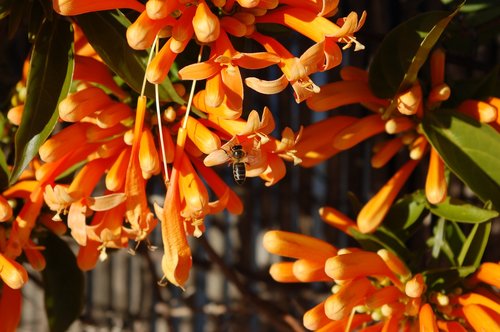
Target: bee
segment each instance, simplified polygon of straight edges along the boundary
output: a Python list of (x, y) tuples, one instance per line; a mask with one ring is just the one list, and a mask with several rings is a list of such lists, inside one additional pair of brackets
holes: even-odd
[(233, 176), (236, 183), (240, 185), (244, 183), (246, 179), (246, 163), (242, 160), (247, 156), (241, 145), (232, 145), (228, 154), (231, 160), (232, 165), (233, 169)]

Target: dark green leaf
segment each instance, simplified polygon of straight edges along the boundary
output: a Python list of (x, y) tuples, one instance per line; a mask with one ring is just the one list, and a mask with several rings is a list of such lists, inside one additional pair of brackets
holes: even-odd
[(436, 43), (446, 27), (456, 13), (456, 11), (452, 13), (441, 11), (435, 11), (419, 15), (403, 23), (388, 33), (375, 55), (369, 70), (369, 83), (371, 88), (375, 95), (381, 98), (392, 98), (400, 91), (407, 89), (416, 81), (418, 72), (426, 60), (431, 49)]
[(35, 42), (37, 33), (38, 33), (45, 17), (45, 13), (43, 8), (40, 2), (36, 1), (34, 1), (30, 9), (29, 15), (28, 30), (28, 38), (31, 42)]
[(58, 119), (57, 105), (68, 93), (73, 71), (73, 52), (72, 47), (73, 35), (71, 24), (65, 19), (57, 17), (52, 21), (45, 20), (37, 36), (31, 59), (27, 90), (27, 96), (21, 124), (15, 138), (15, 164), (11, 176), (10, 182), (14, 183), (24, 169), (38, 152), (39, 148), (51, 133)]
[(400, 199), (391, 207), (383, 222), (384, 227), (388, 228), (394, 231), (397, 230), (407, 230), (413, 226), (422, 216), (426, 206), (426, 199), (423, 191), (419, 190)]
[[(148, 56), (147, 52), (143, 51), (136, 51), (129, 47), (126, 38), (126, 30), (130, 23), (126, 18), (117, 11), (101, 11), (80, 15), (76, 17), (79, 25), (82, 29), (90, 43), (106, 64), (134, 90), (139, 93), (141, 92)], [(159, 87), (159, 92), (160, 100), (165, 101), (173, 101), (179, 104), (184, 104), (185, 102), (177, 93), (169, 79), (167, 77)], [(145, 93), (149, 98), (154, 99), (154, 89), (153, 85), (147, 84)]]
[(76, 258), (66, 242), (49, 231), (46, 237), (42, 237), (39, 242), (46, 248), (43, 252), (46, 259), (46, 267), (42, 272), (44, 288), (45, 302), (46, 311), (51, 332), (67, 331), (68, 327), (78, 318), (83, 308), (84, 278), (82, 271), (77, 266)]
[(452, 257), (454, 258), (450, 261), (455, 265), (459, 264), (457, 260), (466, 238), (463, 232), (457, 223), (449, 221), (446, 224), (446, 241), (447, 245), (452, 253)]
[(9, 183), (8, 181), (10, 173), (8, 169), (8, 166), (3, 152), (0, 148), (0, 190), (2, 191), (7, 188)]
[(439, 153), (448, 167), (484, 201), (490, 200), (496, 209), (500, 209), (500, 163), (500, 156), (494, 148), (500, 146), (500, 134), (491, 127), (480, 123), (464, 115), (454, 112), (443, 110), (437, 110), (433, 112), (427, 112), (422, 124), (424, 133), (432, 145)]
[(394, 234), (388, 229), (383, 227), (379, 227), (375, 233), (371, 234), (365, 234), (352, 229), (351, 230), (352, 235), (355, 240), (366, 250), (375, 251), (379, 249), (384, 248), (391, 251), (395, 253), (400, 257), (406, 262), (410, 261), (412, 257), (411, 253), (402, 241)]
[(450, 291), (456, 288), (464, 278), (474, 272), (477, 268), (470, 266), (464, 266), (457, 268), (443, 268), (431, 270), (423, 272), (424, 278), (427, 286), (428, 284), (429, 290), (443, 291), (442, 290)]
[(464, 202), (454, 198), (447, 197), (445, 202), (436, 205), (428, 204), (428, 209), (434, 214), (447, 220), (468, 223), (479, 223), (487, 221), (500, 215), (497, 211), (484, 209), (478, 207)]
[(473, 228), (469, 234), (466, 240), (458, 257), (458, 262), (459, 266), (464, 266), (468, 265), (473, 266), (477, 268), (481, 261), (484, 251), (486, 247), (491, 230), (491, 222), (486, 222), (488, 223), (475, 224)]

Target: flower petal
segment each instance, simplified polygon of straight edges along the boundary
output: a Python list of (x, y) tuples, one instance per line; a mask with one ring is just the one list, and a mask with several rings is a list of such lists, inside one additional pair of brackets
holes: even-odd
[(142, 12), (145, 8), (143, 4), (138, 1), (134, 0), (52, 0), (53, 9), (59, 14), (66, 16), (73, 16), (91, 12), (99, 11), (116, 9), (121, 8), (129, 8), (134, 10), (138, 12)]
[(9, 287), (13, 289), (18, 289), (22, 287), (28, 280), (28, 275), (24, 267), (13, 259), (4, 255), (5, 254), (0, 253), (0, 279)]

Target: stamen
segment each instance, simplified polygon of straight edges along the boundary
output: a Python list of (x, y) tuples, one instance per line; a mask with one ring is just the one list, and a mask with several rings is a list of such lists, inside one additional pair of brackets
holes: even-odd
[[(159, 95), (159, 91), (158, 84), (155, 84), (155, 100), (157, 117), (160, 142), (164, 172), (165, 176), (165, 183), (168, 187), (169, 180), (169, 176), (167, 163), (167, 159), (165, 155), (165, 147), (162, 126), (162, 120), (160, 108)], [(158, 33), (153, 44), (155, 47), (155, 53), (158, 54), (159, 45), (158, 44)]]
[[(187, 106), (186, 105), (186, 110), (183, 121), (182, 128), (186, 130), (187, 124), (187, 123), (192, 104), (197, 80), (193, 80), (191, 88)], [(203, 51), (203, 45), (201, 45), (197, 61), (198, 63), (201, 62), (201, 59)]]

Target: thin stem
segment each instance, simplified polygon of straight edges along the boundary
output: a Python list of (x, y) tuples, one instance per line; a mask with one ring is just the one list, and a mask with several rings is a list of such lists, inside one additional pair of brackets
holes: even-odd
[[(151, 48), (151, 51), (149, 55), (147, 64), (146, 69), (146, 71), (151, 62), (154, 48), (155, 49), (157, 49), (157, 45), (159, 37), (156, 35), (155, 39)], [(146, 77), (146, 72), (145, 72), (143, 80), (143, 82), (141, 90), (141, 96), (145, 95), (144, 94), (147, 80)]]
[[(187, 125), (188, 118), (192, 105), (193, 98), (197, 80), (193, 80), (188, 101), (186, 108), (186, 112), (183, 121), (182, 128), (185, 129)], [(201, 45), (197, 61), (198, 63), (201, 62), (201, 59), (203, 51), (203, 45)]]
[[(169, 183), (169, 176), (168, 169), (167, 160), (165, 152), (165, 145), (164, 143), (162, 119), (161, 114), (159, 96), (159, 88), (158, 84), (155, 84), (155, 97), (156, 111), (158, 126), (159, 135), (161, 152), (165, 177), (165, 183)], [(155, 46), (155, 54), (158, 54), (159, 49), (159, 45), (156, 41), (158, 40), (158, 33), (152, 46)]]

